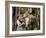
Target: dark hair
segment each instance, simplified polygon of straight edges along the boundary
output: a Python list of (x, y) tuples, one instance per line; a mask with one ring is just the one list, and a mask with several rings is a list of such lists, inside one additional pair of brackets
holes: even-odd
[(19, 17), (20, 16), (17, 16), (17, 20)]

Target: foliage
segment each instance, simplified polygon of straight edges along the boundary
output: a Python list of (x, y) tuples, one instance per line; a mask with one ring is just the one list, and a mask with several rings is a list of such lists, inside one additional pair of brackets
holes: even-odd
[(28, 10), (29, 9), (25, 7), (21, 7), (21, 8), (17, 8), (18, 12), (19, 10), (20, 9), (20, 11), (24, 12)]
[(37, 27), (37, 23), (36, 19), (32, 19), (31, 25), (32, 23), (34, 29), (35, 28)]

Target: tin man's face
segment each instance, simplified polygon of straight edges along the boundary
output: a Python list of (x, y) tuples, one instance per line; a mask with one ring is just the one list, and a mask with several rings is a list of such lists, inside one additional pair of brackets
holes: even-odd
[(32, 13), (32, 8), (30, 8), (29, 12)]

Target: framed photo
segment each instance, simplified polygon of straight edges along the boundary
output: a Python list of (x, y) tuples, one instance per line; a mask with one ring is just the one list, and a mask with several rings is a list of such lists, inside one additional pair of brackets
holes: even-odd
[(6, 18), (6, 27), (5, 25), (6, 29), (5, 27), (6, 35), (7, 36), (24, 36), (37, 35), (44, 35), (45, 31), (44, 29), (45, 27), (44, 28), (45, 22), (45, 13), (44, 9), (45, 11), (45, 7), (44, 3), (37, 3), (23, 2), (18, 2), (14, 1), (10, 2), (11, 1), (5, 3), (6, 5), (6, 9), (5, 7), (6, 13), (5, 12), (6, 16), (5, 14)]

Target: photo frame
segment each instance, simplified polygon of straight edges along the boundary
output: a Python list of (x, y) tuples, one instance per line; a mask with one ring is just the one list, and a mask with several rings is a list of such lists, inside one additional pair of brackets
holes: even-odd
[[(9, 37), (9, 36), (15, 36), (16, 37), (17, 36), (18, 37), (18, 36), (32, 36), (32, 35), (44, 35), (45, 34), (45, 6), (44, 3), (33, 3), (33, 2), (18, 2), (18, 1), (7, 1), (5, 2), (5, 10), (6, 12), (5, 12), (5, 32), (6, 34), (5, 35), (6, 35), (6, 37)], [(30, 25), (29, 25), (29, 27), (26, 27), (26, 22), (27, 20), (23, 22), (25, 23), (25, 27), (24, 30), (18, 30), (19, 28), (18, 27), (16, 28), (16, 26), (19, 26), (15, 24), (19, 22), (17, 22), (18, 16), (20, 17), (20, 15), (23, 15), (24, 16), (25, 13), (26, 12), (27, 15), (28, 13), (31, 14), (31, 11), (33, 16), (32, 17), (34, 17), (37, 18), (38, 17), (39, 20), (39, 26), (36, 25), (37, 22), (32, 23), (32, 24), (35, 24), (35, 25), (30, 27)], [(26, 16), (23, 18), (26, 19)], [(29, 11), (28, 13), (26, 11)], [(20, 29), (22, 29), (21, 27)], [(30, 18), (31, 16), (29, 17)], [(38, 21), (37, 19), (36, 20)], [(22, 10), (24, 10), (22, 11)], [(36, 12), (34, 13), (34, 12)], [(29, 10), (30, 10), (30, 11)], [(33, 11), (33, 12), (32, 11)], [(22, 12), (23, 12), (23, 13)], [(29, 13), (30, 12), (30, 13)], [(29, 16), (29, 15), (28, 16)], [(22, 22), (22, 21), (21, 21)], [(28, 23), (27, 23), (28, 24)], [(31, 23), (30, 24), (31, 24)], [(36, 26), (35, 26), (36, 25)], [(22, 26), (23, 27), (23, 26)], [(31, 28), (32, 27), (32, 28)]]

